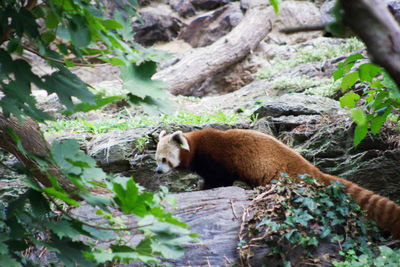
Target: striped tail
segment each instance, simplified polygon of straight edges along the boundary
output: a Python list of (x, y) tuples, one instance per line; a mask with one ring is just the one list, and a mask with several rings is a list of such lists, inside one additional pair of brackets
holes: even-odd
[(332, 181), (338, 180), (342, 182), (346, 189), (349, 194), (354, 198), (356, 202), (367, 214), (368, 218), (374, 220), (377, 224), (377, 225), (390, 231), (395, 237), (400, 237), (400, 206), (394, 202), (385, 197), (375, 194), (371, 191), (355, 184), (347, 180), (337, 177), (325, 174), (319, 176), (322, 181), (329, 184), (331, 180)]

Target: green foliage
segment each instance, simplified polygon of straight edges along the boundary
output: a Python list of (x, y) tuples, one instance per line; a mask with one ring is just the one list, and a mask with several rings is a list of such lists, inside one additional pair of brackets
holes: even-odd
[[(88, 85), (81, 81), (79, 77), (71, 73), (66, 66), (70, 67), (74, 66), (74, 62), (85, 62), (90, 65), (89, 57), (126, 68), (134, 68), (137, 72), (125, 72), (123, 80), (130, 83), (126, 86), (136, 98), (135, 104), (146, 103), (147, 106), (161, 103), (165, 98), (157, 83), (150, 81), (151, 71), (147, 66), (154, 66), (154, 60), (159, 60), (165, 56), (153, 52), (148, 52), (143, 48), (134, 43), (132, 37), (132, 26), (130, 20), (124, 18), (120, 11), (115, 13), (116, 20), (103, 17), (101, 10), (94, 7), (92, 2), (88, 0), (50, 0), (40, 3), (32, 2), (35, 6), (30, 6), (31, 1), (24, 5), (25, 1), (6, 0), (0, 3), (0, 36), (9, 38), (2, 39), (0, 45), (0, 87), (4, 95), (0, 101), (3, 114), (7, 117), (12, 114), (20, 118), (27, 116), (39, 121), (51, 119), (49, 115), (37, 109), (35, 100), (31, 93), (33, 85), (50, 93), (56, 93), (61, 103), (66, 107), (68, 112), (87, 111), (108, 103), (116, 98), (103, 99), (99, 95), (95, 97), (88, 89)], [(33, 72), (30, 64), (22, 58), (25, 50), (32, 51), (44, 59), (51, 68), (56, 70), (50, 74), (40, 75)], [(126, 11), (129, 18), (136, 15), (135, 9), (138, 5), (135, 0), (127, 1)], [(72, 101), (72, 97), (76, 97), (82, 104), (76, 106)], [(45, 28), (41, 28), (39, 21), (45, 21)], [(102, 8), (102, 3), (96, 2)], [(148, 89), (150, 93), (143, 93)], [(147, 98), (141, 97), (145, 94)]]
[[(0, 253), (0, 261), (7, 262), (14, 262), (18, 266), (24, 265), (30, 261), (24, 251), (34, 247), (42, 247), (49, 251), (54, 252), (61, 261), (67, 266), (87, 266), (114, 261), (127, 263), (132, 260), (147, 262), (159, 262), (158, 256), (169, 258), (183, 256), (182, 243), (193, 241), (196, 236), (187, 230), (187, 226), (165, 211), (162, 201), (166, 198), (168, 191), (164, 188), (156, 194), (145, 192), (130, 178), (109, 176), (95, 166), (95, 161), (79, 150), (78, 144), (72, 140), (68, 140), (61, 143), (57, 142), (53, 143), (51, 150), (54, 161), (61, 169), (63, 175), (82, 190), (75, 192), (89, 204), (97, 209), (98, 221), (87, 221), (76, 215), (72, 215), (62, 208), (62, 203), (69, 203), (84, 209), (81, 202), (74, 199), (59, 185), (56, 179), (51, 179), (53, 187), (43, 188), (33, 180), (29, 180), (30, 189), (9, 203), (0, 214), (1, 218)], [(96, 195), (89, 192), (87, 188), (101, 185), (106, 180), (106, 186), (113, 194), (112, 198)], [(136, 247), (132, 247), (127, 236), (134, 234), (139, 230), (144, 237)], [(117, 207), (125, 214), (117, 218), (110, 210)], [(105, 249), (100, 245), (96, 245), (100, 241), (104, 243), (110, 242), (110, 249)], [(127, 215), (137, 219), (137, 226), (128, 225), (132, 220)], [(84, 242), (80, 241), (83, 237), (88, 241)], [(34, 264), (42, 265), (39, 261)]]
[(243, 230), (239, 235), (239, 250), (242, 259), (251, 254), (252, 247), (268, 247), (273, 249), (272, 253), (288, 264), (287, 257), (291, 256), (290, 251), (295, 248), (302, 247), (303, 252), (297, 250), (297, 253), (303, 253), (303, 261), (317, 264), (330, 263), (330, 261), (322, 262), (317, 260), (317, 249), (330, 243), (328, 247), (337, 248), (337, 252), (330, 251), (330, 259), (338, 259), (351, 249), (355, 255), (367, 254), (374, 255), (374, 248), (370, 243), (379, 240), (384, 240), (380, 236), (374, 222), (367, 220), (360, 208), (349, 196), (344, 190), (343, 184), (339, 182), (333, 182), (327, 187), (307, 175), (301, 176), (302, 180), (294, 181), (286, 175), (278, 181), (275, 181), (265, 188), (261, 188), (261, 193), (253, 200), (245, 214), (252, 214), (244, 222)]
[[(352, 109), (352, 117), (357, 125), (354, 134), (354, 143), (356, 147), (366, 136), (369, 130), (375, 135), (381, 128), (386, 120), (391, 116), (392, 120), (398, 122), (400, 118), (391, 115), (394, 110), (399, 110), (400, 106), (400, 92), (396, 85), (385, 70), (374, 64), (369, 62), (364, 62), (367, 60), (360, 54), (355, 54), (350, 56), (343, 62), (338, 64), (338, 69), (333, 73), (334, 81), (341, 80), (341, 87), (343, 91), (348, 91), (344, 96), (340, 98), (341, 107), (348, 107)], [(358, 81), (363, 88), (362, 97), (351, 90)], [(356, 68), (354, 68), (355, 63), (360, 60), (364, 61)], [(359, 103), (360, 99), (365, 99), (365, 104), (361, 105)]]
[(380, 246), (378, 255), (373, 254), (369, 253), (363, 254), (359, 256), (356, 256), (354, 250), (350, 250), (346, 253), (342, 253), (345, 259), (346, 260), (341, 262), (335, 261), (333, 262), (333, 266), (338, 267), (358, 267), (371, 266), (373, 267), (400, 266), (400, 249), (392, 249), (386, 246)]

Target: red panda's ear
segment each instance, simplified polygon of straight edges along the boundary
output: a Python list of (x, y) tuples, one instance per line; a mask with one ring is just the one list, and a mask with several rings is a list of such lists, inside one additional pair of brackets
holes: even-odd
[(159, 140), (162, 138), (167, 135), (166, 131), (164, 130), (162, 130), (159, 135)]
[(176, 142), (182, 149), (186, 149), (184, 150), (190, 151), (189, 145), (187, 140), (183, 135), (182, 131), (177, 131), (170, 135), (170, 141)]

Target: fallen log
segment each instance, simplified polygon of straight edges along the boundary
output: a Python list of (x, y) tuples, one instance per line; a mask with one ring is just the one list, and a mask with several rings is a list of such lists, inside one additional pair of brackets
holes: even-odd
[(174, 95), (183, 94), (186, 90), (203, 81), (212, 74), (220, 71), (233, 64), (238, 62), (252, 52), (271, 30), (271, 17), (275, 15), (273, 8), (264, 0), (249, 0), (249, 7), (242, 21), (232, 31), (209, 46), (193, 49), (186, 54), (182, 59), (175, 64), (167, 68), (160, 71), (153, 76), (153, 79), (162, 81), (168, 84), (167, 89)]

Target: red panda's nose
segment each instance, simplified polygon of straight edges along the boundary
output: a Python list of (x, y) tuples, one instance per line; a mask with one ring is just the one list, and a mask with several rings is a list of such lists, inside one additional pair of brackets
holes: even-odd
[(163, 172), (161, 167), (159, 165), (156, 169), (156, 173), (158, 174), (162, 174)]

